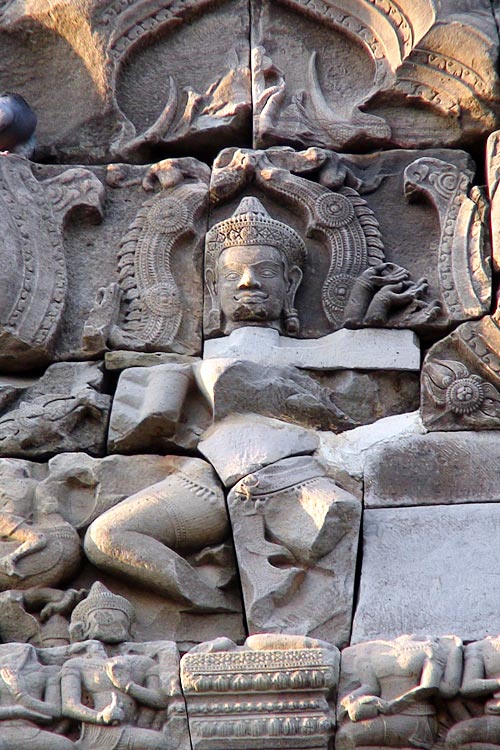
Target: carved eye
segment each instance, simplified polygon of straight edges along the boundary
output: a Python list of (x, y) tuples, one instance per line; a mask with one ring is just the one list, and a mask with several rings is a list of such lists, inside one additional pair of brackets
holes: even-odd
[(239, 278), (239, 274), (238, 273), (233, 271), (234, 272), (229, 272), (223, 275), (226, 280), (232, 281), (236, 280)]
[(262, 277), (271, 278), (276, 276), (276, 271), (275, 271), (272, 269), (263, 269), (260, 274)]

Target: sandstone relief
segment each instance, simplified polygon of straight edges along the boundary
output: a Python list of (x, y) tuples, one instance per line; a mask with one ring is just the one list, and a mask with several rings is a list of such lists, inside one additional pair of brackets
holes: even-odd
[(398, 3), (361, 0), (327, 3), (302, 0), (268, 0), (252, 3), (252, 78), (254, 105), (254, 143), (259, 147), (280, 144), (299, 146), (317, 145), (342, 150), (361, 146), (363, 150), (391, 146), (407, 148), (432, 147), (438, 140), (441, 145), (452, 146), (469, 142), (494, 128), (498, 117), (498, 79), (494, 67), (498, 49), (498, 34), (491, 5), (487, 2), (435, 2), (431, 0)]
[(499, 221), (498, 212), (500, 94), (498, 76), (500, 10), (487, 0), (8, 0), (0, 4), (0, 225), (0, 748), (138, 750), (385, 750), (490, 750), (500, 748), (498, 634), (500, 402)]

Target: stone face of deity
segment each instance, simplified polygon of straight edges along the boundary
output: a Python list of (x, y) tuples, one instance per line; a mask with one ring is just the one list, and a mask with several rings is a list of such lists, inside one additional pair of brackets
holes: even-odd
[(232, 329), (244, 325), (265, 325), (279, 329), (283, 312), (287, 306), (287, 299), (290, 289), (287, 264), (279, 250), (269, 245), (259, 245), (228, 248), (221, 253), (217, 263), (217, 288), (221, 309), (225, 317), (227, 329)]

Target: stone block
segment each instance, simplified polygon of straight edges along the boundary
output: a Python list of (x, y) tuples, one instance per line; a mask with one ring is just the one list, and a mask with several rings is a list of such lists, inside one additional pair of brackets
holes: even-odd
[(318, 446), (318, 438), (314, 432), (287, 423), (253, 414), (243, 414), (228, 417), (212, 426), (202, 437), (198, 449), (214, 467), (226, 487), (230, 487), (245, 476), (281, 459), (296, 455), (312, 454)]
[(111, 397), (103, 392), (103, 364), (92, 362), (75, 363), (57, 363), (50, 366), (40, 378), (28, 385), (18, 387), (17, 378), (12, 378), (10, 385), (7, 378), (0, 387), (0, 397), (3, 407), (0, 419), (0, 455), (42, 460), (61, 452), (84, 451), (101, 456), (104, 452)]
[(467, 503), (477, 503), (500, 502), (499, 470), (500, 458), (500, 435), (494, 432), (457, 432), (453, 433), (431, 433), (424, 435), (403, 436), (378, 444), (368, 451), (365, 463), (365, 507), (370, 508), (405, 506), (448, 505)]
[(418, 339), (413, 332), (407, 331), (366, 329), (362, 330), (352, 330), (342, 329), (319, 339), (293, 339), (282, 336), (273, 329), (247, 326), (233, 331), (229, 336), (208, 340), (204, 347), (204, 359), (225, 358), (243, 359), (269, 365), (289, 365), (304, 369), (324, 371), (343, 369), (353, 369), (418, 371), (420, 367), (420, 348)]
[(149, 367), (131, 367), (122, 372), (119, 379), (112, 407), (108, 437), (108, 447), (111, 452), (164, 451), (176, 446), (191, 449), (195, 447), (200, 436), (210, 423), (208, 408), (201, 396), (194, 387), (192, 365), (173, 362)]
[(361, 505), (353, 496), (335, 484), (311, 457), (295, 457), (282, 460), (244, 478), (230, 492), (228, 502), (248, 627), (251, 633), (296, 633), (323, 638), (341, 647), (349, 640)]
[(366, 509), (363, 519), (363, 554), (358, 605), (354, 617), (352, 639), (353, 644), (376, 638), (392, 638), (408, 632), (420, 636), (430, 633), (437, 636), (453, 632), (464, 640), (475, 640), (498, 631), (498, 612), (495, 582), (500, 570), (497, 540), (500, 532), (500, 503), (477, 504), (471, 503), (466, 505), (398, 508)]

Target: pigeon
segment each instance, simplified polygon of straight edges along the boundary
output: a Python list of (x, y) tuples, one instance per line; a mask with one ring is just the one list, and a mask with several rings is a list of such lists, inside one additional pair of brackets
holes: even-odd
[(37, 116), (22, 96), (16, 93), (6, 92), (0, 95), (0, 152), (18, 154), (29, 159), (33, 156), (35, 148), (35, 130), (37, 122)]

